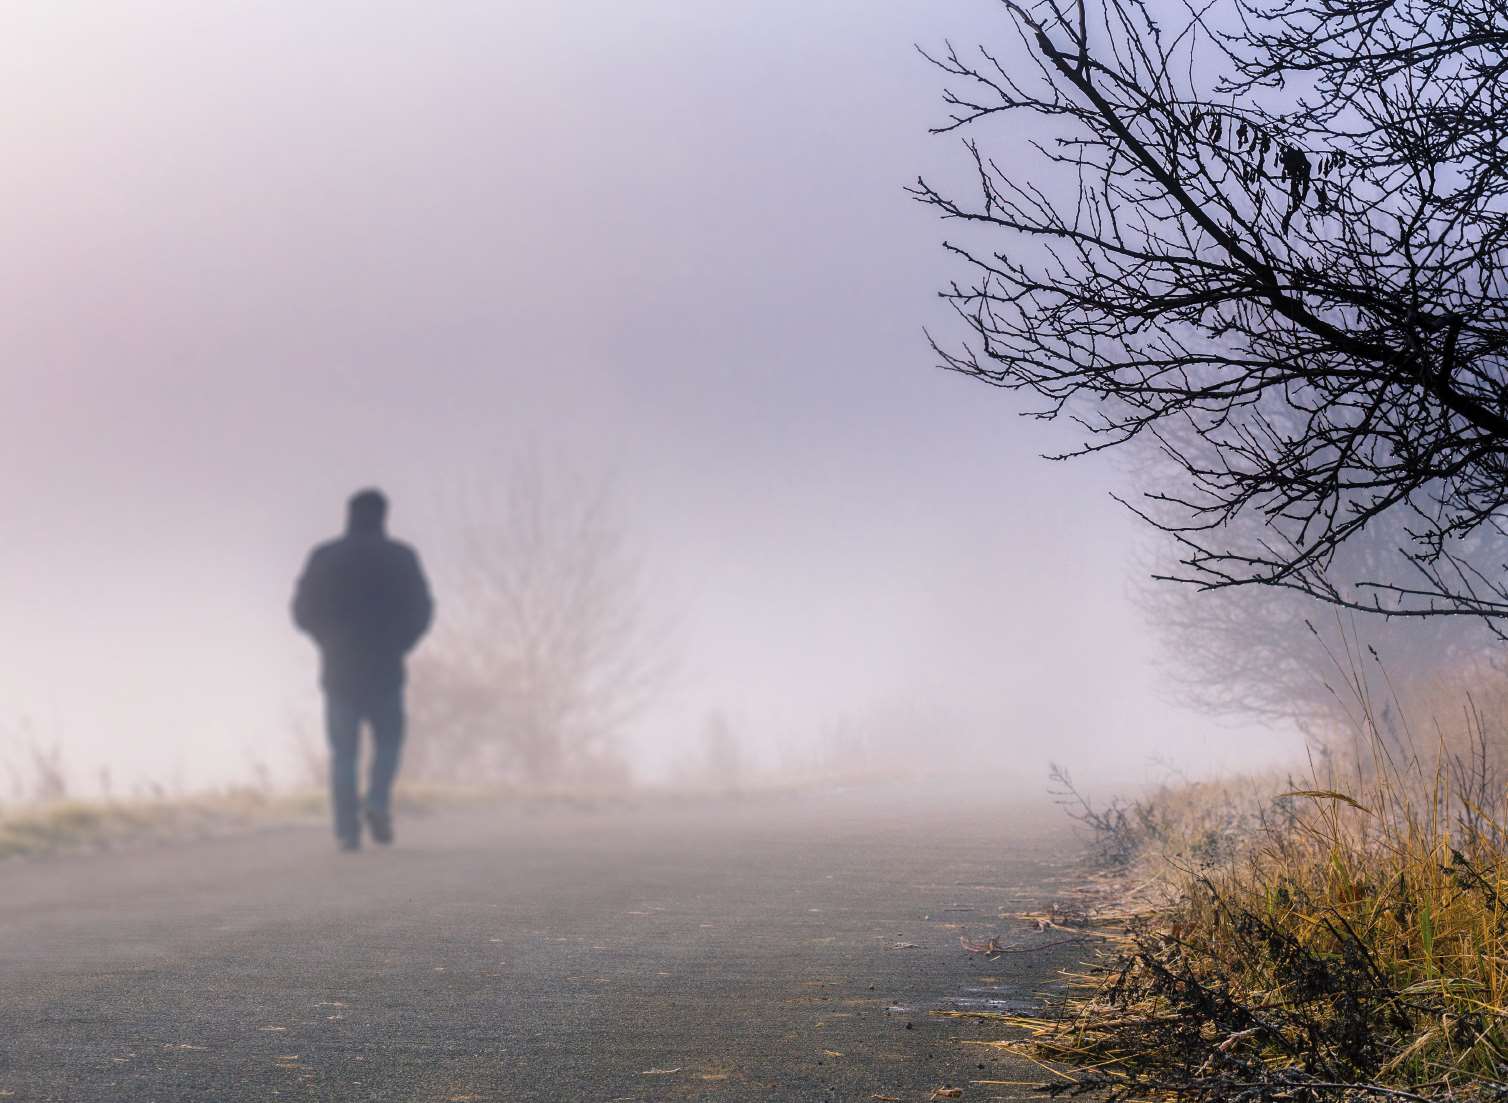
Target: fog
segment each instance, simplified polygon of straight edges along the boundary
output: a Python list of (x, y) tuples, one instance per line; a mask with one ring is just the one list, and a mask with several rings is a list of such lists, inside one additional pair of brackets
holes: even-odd
[(715, 709), (755, 754), (775, 759), (845, 716), (915, 715), (926, 762), (964, 763), (1035, 789), (1053, 758), (1098, 778), (1140, 777), (1153, 754), (1195, 769), (1244, 764), (1292, 749), (1291, 734), (1220, 726), (1170, 705), (1155, 673), (1152, 638), (1129, 597), (1141, 535), (1109, 494), (1120, 475), (1104, 463), (1047, 464), (1038, 455), (1073, 443), (1068, 431), (1020, 418), (1016, 399), (935, 369), (923, 327), (949, 334), (933, 294), (952, 271), (939, 245), (948, 232), (902, 191), (921, 172), (946, 179), (966, 169), (956, 139), (931, 137), (943, 81), (912, 44), (1011, 40), (991, 2), (602, 2), (223, 4), (11, 4), (0, 17), (0, 136), (7, 170), (0, 184), (0, 498), (6, 510), (0, 546), (0, 728), (58, 740), (82, 781), (107, 764), (122, 785), (146, 778), (186, 787), (236, 782), (257, 759), (290, 774), (292, 727), (318, 707), (314, 649), (288, 623), (290, 589), (309, 545), (338, 531), (347, 494), (375, 483), (393, 499), (392, 530), (426, 558), (441, 618), (463, 598), (445, 585), (459, 494), (501, 478), (522, 457), (610, 484), (675, 633), (675, 675), (624, 737), (643, 776), (663, 775)]

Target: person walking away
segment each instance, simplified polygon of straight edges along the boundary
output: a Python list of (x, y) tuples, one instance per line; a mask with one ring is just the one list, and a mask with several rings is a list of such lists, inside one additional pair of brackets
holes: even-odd
[[(342, 851), (360, 850), (363, 816), (373, 841), (385, 845), (393, 842), (391, 791), (398, 768), (404, 732), (404, 660), (431, 625), (434, 605), (418, 556), (411, 547), (386, 536), (387, 499), (380, 491), (368, 488), (349, 498), (346, 534), (313, 549), (297, 582), (292, 609), (294, 623), (314, 640), (319, 649), (330, 757), (330, 784), (336, 837)], [(358, 753), (362, 723), (370, 725), (373, 746), (364, 803), (358, 796)]]

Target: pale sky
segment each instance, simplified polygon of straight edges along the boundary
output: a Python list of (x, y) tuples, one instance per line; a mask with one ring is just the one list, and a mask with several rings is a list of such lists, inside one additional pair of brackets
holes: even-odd
[[(614, 476), (654, 574), (681, 622), (682, 677), (633, 738), (642, 762), (664, 764), (714, 707), (755, 743), (803, 738), (839, 715), (945, 701), (1001, 774), (1037, 786), (1049, 757), (1100, 774), (1133, 775), (1154, 751), (1195, 767), (1248, 761), (1275, 745), (1170, 708), (1154, 680), (1148, 633), (1127, 598), (1137, 530), (1107, 495), (1116, 475), (1103, 465), (1048, 465), (1035, 455), (1071, 443), (1071, 432), (1018, 419), (1019, 400), (933, 369), (922, 326), (953, 334), (933, 295), (952, 270), (938, 245), (949, 232), (902, 191), (919, 174), (961, 177), (957, 139), (928, 137), (944, 80), (911, 47), (988, 40), (1012, 57), (1007, 23), (990, 0), (646, 0), (642, 2), (48, 2), (0, 9), (0, 503), (0, 726), (29, 714), (40, 734), (62, 739), (75, 769), (212, 784), (244, 777), (250, 755), (282, 761), (292, 718), (316, 706), (313, 652), (287, 623), (289, 589), (308, 545), (335, 532), (349, 491), (376, 482), (394, 498), (392, 525), (443, 576), (447, 495), (529, 451)], [(1024, 138), (996, 130), (1003, 158)]]

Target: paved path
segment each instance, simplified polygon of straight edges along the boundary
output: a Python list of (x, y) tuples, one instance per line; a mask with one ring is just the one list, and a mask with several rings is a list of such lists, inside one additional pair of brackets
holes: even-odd
[(999, 913), (1041, 907), (1070, 885), (1065, 836), (1050, 810), (1012, 811), (995, 802), (838, 795), (697, 805), (457, 813), (401, 824), (398, 848), (341, 856), (316, 829), (291, 829), (134, 854), (0, 865), (0, 1099), (67, 1101), (274, 1100), (524, 1101), (529, 1100), (926, 1100), (937, 1086), (962, 1086), (964, 1099), (1025, 1098), (1027, 1090), (978, 1082), (1040, 1078), (1016, 1060), (964, 1040), (994, 1036), (994, 1024), (930, 1015), (933, 1009), (1030, 1004), (1073, 950), (1009, 955), (989, 963), (960, 950), (959, 932), (1025, 946), (1052, 940)]

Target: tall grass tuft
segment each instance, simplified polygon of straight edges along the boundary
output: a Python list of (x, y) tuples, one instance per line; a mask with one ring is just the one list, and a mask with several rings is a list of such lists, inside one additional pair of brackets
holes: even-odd
[[(1106, 1092), (1112, 1099), (1303, 1100), (1343, 1097), (1405, 1100), (1508, 1099), (1508, 795), (1504, 795), (1503, 736), (1468, 699), (1458, 726), (1436, 725), (1426, 754), (1397, 718), (1387, 727), (1363, 700), (1359, 738), (1348, 750), (1315, 759), (1304, 784), (1272, 778), (1238, 784), (1173, 787), (1110, 816), (1083, 801), (1077, 815), (1109, 838), (1101, 853), (1149, 868), (1168, 891), (1161, 905), (1132, 922), (1092, 971), (1078, 978), (1066, 1017), (1011, 1020), (1028, 1031), (1025, 1041), (1008, 1042), (1058, 1070), (1050, 1093)], [(1210, 824), (1218, 825), (1218, 846), (1210, 843)]]

